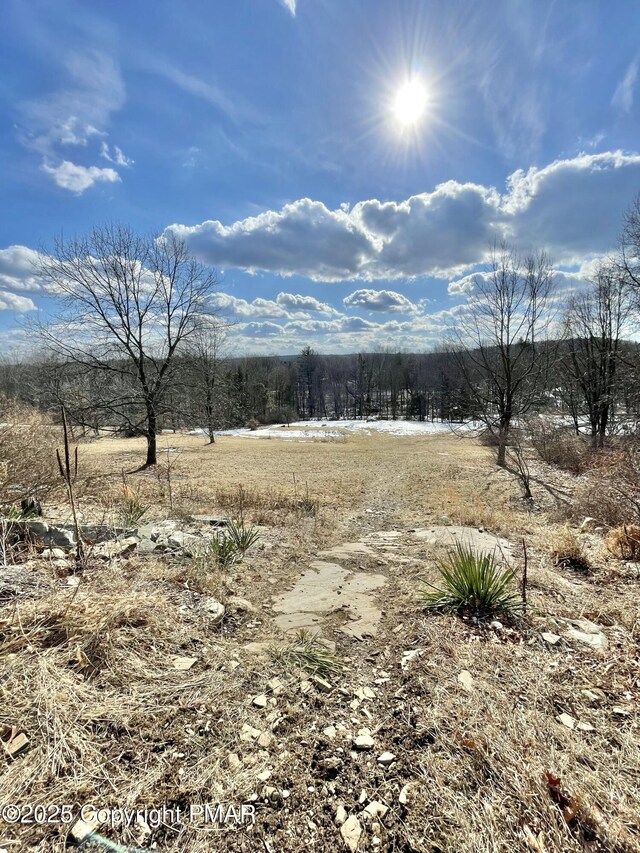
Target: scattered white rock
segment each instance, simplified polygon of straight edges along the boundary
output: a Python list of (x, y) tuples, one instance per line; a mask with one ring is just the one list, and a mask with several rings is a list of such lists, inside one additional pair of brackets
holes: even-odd
[(420, 649), (412, 649), (404, 652), (402, 656), (401, 663), (401, 669), (406, 670), (411, 662), (412, 661), (421, 654), (422, 650)]
[(556, 717), (556, 720), (566, 727), (573, 730), (576, 724), (576, 720), (567, 713), (562, 713)]
[(365, 807), (364, 812), (366, 814), (371, 818), (377, 819), (378, 818), (383, 818), (386, 814), (388, 810), (388, 807), (378, 801), (373, 801)]
[(198, 658), (194, 657), (186, 657), (178, 656), (173, 659), (173, 666), (176, 670), (185, 671), (190, 669), (198, 662)]
[(541, 635), (543, 640), (548, 644), (553, 646), (558, 644), (562, 638), (560, 636), (552, 632), (543, 632)]
[(340, 829), (340, 834), (350, 853), (357, 853), (359, 844), (363, 831), (362, 827), (358, 819), (355, 815), (349, 816)]
[(268, 769), (266, 769), (257, 774), (257, 778), (261, 781), (267, 782), (265, 781), (267, 781), (271, 778), (272, 772)]
[(373, 737), (369, 734), (360, 734), (353, 739), (353, 745), (355, 749), (361, 751), (365, 751), (373, 749), (375, 743)]
[(577, 722), (577, 729), (584, 732), (591, 732), (595, 731), (595, 727), (591, 724), (587, 722)]
[(457, 677), (458, 681), (461, 685), (467, 692), (471, 692), (474, 688), (474, 680), (471, 674), (468, 670), (462, 670)]
[(394, 762), (396, 760), (396, 756), (392, 753), (388, 751), (384, 751), (381, 755), (378, 756), (377, 761), (379, 764), (387, 766)]
[(227, 757), (227, 762), (230, 769), (233, 770), (238, 769), (241, 765), (241, 761), (236, 753), (229, 753)]
[(344, 805), (340, 804), (337, 808), (334, 818), (334, 821), (337, 826), (342, 826), (346, 822), (348, 815)]
[(410, 789), (410, 784), (405, 784), (401, 790), (398, 798), (401, 805), (407, 805), (408, 801), (408, 797)]
[(335, 739), (337, 732), (335, 726), (331, 725), (323, 729), (323, 734), (332, 740)]
[(261, 695), (255, 696), (252, 701), (253, 705), (259, 708), (266, 708), (268, 701), (268, 697), (262, 693)]

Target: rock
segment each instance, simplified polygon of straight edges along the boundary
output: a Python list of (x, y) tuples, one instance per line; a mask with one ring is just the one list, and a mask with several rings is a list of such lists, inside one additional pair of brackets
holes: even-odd
[(257, 612), (257, 608), (247, 599), (236, 596), (230, 596), (227, 600), (227, 607), (232, 610), (239, 612), (244, 612), (253, 613)]
[(375, 743), (373, 737), (369, 734), (360, 734), (353, 739), (353, 745), (355, 749), (361, 751), (365, 751), (373, 749)]
[(396, 756), (392, 753), (388, 751), (386, 751), (379, 755), (376, 761), (380, 764), (386, 766), (392, 764), (396, 760)]
[(55, 548), (47, 548), (42, 551), (41, 556), (42, 558), (51, 560), (58, 559), (65, 559), (66, 555), (65, 551), (60, 548), (53, 547)]
[(332, 740), (335, 739), (337, 732), (335, 726), (331, 725), (323, 729), (323, 734)]
[(343, 761), (337, 756), (331, 756), (327, 758), (320, 761), (320, 766), (327, 770), (334, 770), (338, 769), (343, 765)]
[(265, 769), (265, 770), (257, 774), (257, 778), (261, 781), (267, 782), (271, 777), (273, 775), (269, 769)]
[(556, 717), (556, 720), (566, 727), (573, 730), (577, 721), (567, 713), (562, 713)]
[(270, 746), (274, 739), (272, 734), (268, 732), (262, 732), (258, 738), (257, 742), (259, 746), (266, 749)]
[(612, 709), (612, 713), (617, 716), (623, 717), (627, 717), (631, 716), (630, 711), (620, 706), (614, 706)]
[(606, 694), (598, 688), (581, 689), (581, 694), (590, 705), (595, 706), (601, 705), (606, 702)]
[(583, 521), (580, 526), (580, 532), (586, 532), (590, 529), (593, 529), (598, 523), (596, 519), (592, 517), (585, 517)]
[(225, 614), (225, 606), (216, 599), (212, 597), (205, 597), (200, 600), (198, 606), (206, 615), (213, 625), (219, 624), (222, 620)]
[(565, 636), (596, 651), (605, 651), (608, 647), (608, 642), (606, 637), (598, 625), (586, 619), (563, 619), (562, 622), (568, 626), (565, 631)]
[(10, 757), (15, 758), (29, 746), (29, 740), (25, 733), (17, 731), (16, 727), (7, 727), (3, 732), (0, 742)]
[(87, 821), (80, 819), (74, 823), (69, 832), (70, 837), (78, 844), (80, 844), (90, 838), (101, 824), (97, 817), (89, 821)]
[(471, 692), (474, 688), (474, 681), (472, 676), (470, 672), (466, 670), (462, 670), (458, 675), (457, 680), (461, 685), (467, 692)]
[(252, 704), (259, 708), (264, 708), (267, 706), (268, 700), (267, 696), (263, 694), (253, 697)]
[(577, 722), (577, 729), (584, 732), (591, 732), (595, 731), (595, 727), (587, 722)]
[(388, 807), (378, 801), (373, 801), (368, 804), (363, 812), (373, 819), (383, 818), (388, 811)]
[(202, 541), (201, 537), (181, 531), (175, 531), (168, 536), (167, 541), (168, 546), (173, 549), (190, 551), (198, 546)]
[(401, 790), (399, 796), (399, 803), (406, 806), (408, 802), (408, 797), (410, 789), (410, 785), (406, 784)]
[(34, 497), (26, 497), (21, 500), (21, 509), (23, 514), (27, 516), (42, 516), (43, 513), (40, 501)]
[(355, 815), (350, 815), (342, 825), (340, 829), (341, 836), (348, 850), (352, 853), (357, 853), (359, 844), (363, 831), (362, 827), (358, 819)]
[(196, 662), (197, 664), (198, 658), (194, 657), (186, 657), (178, 656), (173, 659), (173, 667), (178, 670), (185, 671), (191, 669)]
[(322, 678), (318, 676), (311, 676), (310, 679), (315, 686), (322, 692), (328, 692), (332, 690), (332, 686), (329, 682)]
[(419, 649), (412, 649), (404, 652), (402, 656), (401, 662), (401, 668), (404, 670), (408, 669), (409, 664), (417, 657), (423, 652)]
[(344, 806), (340, 804), (337, 809), (334, 817), (334, 821), (337, 826), (342, 826), (347, 819), (348, 815), (346, 810)]
[(238, 769), (241, 765), (241, 761), (236, 753), (229, 753), (227, 757), (227, 762), (230, 769), (234, 770)]
[(194, 515), (190, 517), (196, 522), (211, 525), (209, 526), (218, 528), (222, 527), (226, 527), (228, 523), (226, 518), (221, 517), (217, 516), (205, 515)]
[(109, 541), (96, 546), (92, 553), (97, 557), (105, 559), (111, 559), (131, 553), (137, 548), (139, 540), (135, 537), (124, 537), (126, 538)]
[(257, 739), (260, 735), (261, 731), (247, 724), (243, 724), (241, 732), (240, 739), (244, 741), (249, 741)]
[(550, 645), (555, 645), (562, 640), (560, 636), (552, 632), (543, 632), (541, 635), (544, 641)]

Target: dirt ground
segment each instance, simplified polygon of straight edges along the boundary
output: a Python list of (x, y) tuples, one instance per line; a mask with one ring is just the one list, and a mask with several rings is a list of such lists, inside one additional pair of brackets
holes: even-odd
[[(638, 572), (633, 564), (622, 564), (606, 552), (600, 533), (567, 525), (566, 514), (579, 479), (532, 464), (534, 501), (524, 502), (516, 477), (495, 467), (491, 451), (474, 439), (445, 434), (428, 436), (346, 435), (340, 439), (299, 441), (222, 436), (210, 447), (199, 436), (162, 435), (157, 470), (136, 471), (144, 456), (142, 440), (103, 439), (81, 444), (78, 498), (84, 519), (117, 521), (124, 494), (147, 506), (143, 522), (173, 518), (181, 525), (192, 514), (233, 515), (259, 527), (260, 539), (240, 562), (225, 568), (183, 557), (130, 555), (91, 562), (80, 578), (31, 552), (26, 566), (43, 586), (0, 605), (0, 726), (16, 726), (30, 742), (15, 758), (0, 756), (1, 804), (47, 806), (51, 820), (0, 824), (0, 850), (60, 853), (74, 843), (70, 833), (83, 805), (133, 809), (129, 825), (102, 823), (87, 850), (231, 851), (368, 850), (437, 853), (508, 851), (640, 851), (640, 816)], [(439, 549), (421, 530), (451, 524), (480, 528), (510, 540), (520, 574), (527, 549), (527, 611), (525, 617), (486, 625), (423, 612), (417, 595), (425, 580), (436, 581)], [(330, 558), (353, 575), (384, 575), (384, 585), (370, 597), (380, 614), (376, 635), (357, 639), (344, 632), (349, 603), (326, 614), (319, 629), (341, 669), (328, 670), (320, 680), (276, 653), (294, 642), (277, 628), (274, 604), (328, 548), (360, 542), (360, 551)], [(553, 544), (568, 536), (580, 544), (592, 567), (586, 573), (558, 564)], [(562, 628), (573, 618), (591, 621), (606, 640), (602, 650), (571, 640)], [(222, 803), (255, 810), (255, 820), (208, 820), (201, 808)], [(225, 618), (214, 625), (197, 604), (206, 595), (226, 604)], [(45, 508), (45, 517), (63, 521), (69, 511), (61, 497)], [(73, 822), (53, 812), (67, 803)], [(188, 669), (176, 669), (175, 658), (192, 660)], [(154, 808), (168, 810), (156, 826)]]

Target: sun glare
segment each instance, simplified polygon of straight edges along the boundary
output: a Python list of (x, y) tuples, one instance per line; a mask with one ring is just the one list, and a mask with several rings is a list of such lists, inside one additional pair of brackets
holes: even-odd
[(427, 105), (427, 93), (425, 87), (419, 79), (413, 78), (402, 85), (397, 92), (393, 101), (392, 110), (395, 117), (399, 125), (403, 128), (407, 128), (414, 127), (422, 118), (425, 112)]

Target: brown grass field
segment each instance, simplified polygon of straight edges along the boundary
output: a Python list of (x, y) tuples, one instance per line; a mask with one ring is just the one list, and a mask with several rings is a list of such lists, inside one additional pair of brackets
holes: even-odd
[[(14, 726), (30, 741), (14, 758), (0, 749), (0, 801), (7, 804), (71, 808), (74, 823), (82, 806), (183, 809), (183, 818), (172, 825), (133, 820), (129, 827), (101, 825), (87, 850), (230, 851), (393, 851), (397, 853), (480, 853), (522, 851), (640, 852), (640, 782), (638, 570), (608, 551), (601, 532), (583, 532), (566, 518), (581, 479), (532, 462), (534, 503), (523, 502), (517, 478), (495, 466), (491, 452), (473, 439), (448, 434), (420, 437), (345, 434), (341, 440), (292, 441), (224, 436), (208, 447), (201, 437), (163, 434), (158, 469), (139, 471), (144, 441), (105, 438), (80, 444), (77, 495), (83, 519), (117, 523), (125, 493), (148, 506), (142, 522), (200, 514), (239, 516), (260, 528), (260, 539), (243, 560), (227, 567), (185, 556), (127, 556), (109, 561), (90, 556), (80, 576), (44, 560), (37, 546), (15, 558), (22, 570), (41, 581), (39, 591), (0, 602), (0, 730)], [(268, 652), (288, 644), (274, 623), (273, 597), (290, 589), (319, 551), (380, 532), (398, 533), (393, 543), (355, 561), (352, 570), (385, 574), (378, 635), (358, 641), (338, 631), (344, 614), (333, 612), (322, 631), (342, 669), (325, 675), (328, 685), (312, 681), (308, 672)], [(512, 542), (519, 575), (528, 556), (527, 612), (492, 627), (453, 616), (425, 614), (417, 595), (425, 579), (436, 581), (438, 549), (413, 534), (414, 529), (452, 523), (484, 528)], [(73, 848), (69, 822), (0, 823), (0, 851), (54, 853)], [(184, 818), (190, 806), (221, 803), (253, 805), (255, 823), (218, 826)], [(541, 634), (556, 632), (559, 618), (590, 620), (600, 626), (609, 643), (603, 652), (561, 638), (552, 645)], [(228, 604), (224, 620), (213, 628), (194, 602), (204, 594)], [(45, 518), (65, 521), (69, 510), (61, 492), (45, 501)], [(351, 849), (335, 817), (341, 806), (361, 829)], [(376, 742), (372, 751), (354, 751), (351, 739), (365, 726)], [(171, 666), (175, 656), (197, 659), (188, 671)], [(376, 760), (385, 750), (396, 756), (388, 766)], [(585, 564), (570, 562), (576, 548)], [(252, 700), (265, 695), (265, 708)]]

